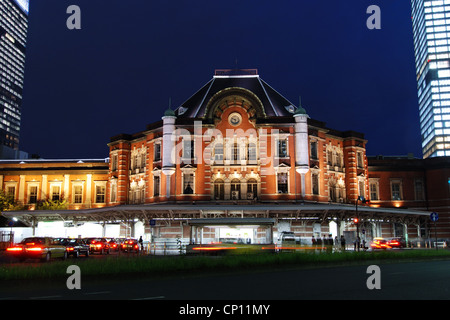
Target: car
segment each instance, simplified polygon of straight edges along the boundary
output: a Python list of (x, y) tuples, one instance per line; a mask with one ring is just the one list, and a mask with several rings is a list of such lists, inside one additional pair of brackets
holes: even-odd
[(89, 244), (90, 248), (90, 252), (91, 254), (96, 253), (104, 254), (105, 253), (109, 254), (110, 253), (110, 249), (109, 242), (104, 238), (87, 238), (87, 243)]
[(48, 261), (53, 258), (62, 258), (64, 261), (68, 255), (66, 249), (66, 247), (61, 244), (58, 239), (56, 239), (49, 237), (29, 237), (24, 239), (19, 243), (15, 245), (10, 247), (6, 250), (9, 255), (19, 258), (19, 260), (23, 261), (27, 259), (39, 259), (43, 261)]
[(388, 249), (392, 248), (389, 244), (389, 243), (386, 239), (382, 238), (374, 238), (371, 244), (371, 248), (374, 249)]
[(83, 254), (87, 257), (89, 256), (90, 252), (90, 245), (89, 245), (82, 239), (76, 239), (64, 238), (60, 240), (61, 244), (64, 245), (69, 256), (71, 255), (77, 258), (81, 255)]
[(405, 239), (404, 239), (400, 237), (396, 237), (388, 240), (389, 245), (393, 248), (402, 248), (406, 247), (406, 243)]
[(112, 251), (119, 251), (120, 247), (120, 241), (117, 239), (112, 238), (110, 239), (108, 238), (107, 240), (109, 244), (111, 252)]
[(121, 245), (121, 250), (124, 251), (133, 252), (131, 251), (138, 252), (140, 251), (140, 245), (137, 239), (126, 239)]

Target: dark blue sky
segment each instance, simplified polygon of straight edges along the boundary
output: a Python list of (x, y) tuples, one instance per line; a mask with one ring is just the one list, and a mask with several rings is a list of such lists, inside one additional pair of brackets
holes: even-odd
[[(25, 84), (22, 114), (21, 149), (48, 158), (101, 158), (109, 156), (107, 144), (112, 136), (122, 133), (132, 133), (144, 130), (146, 125), (160, 119), (167, 107), (171, 96), (173, 108), (180, 105), (212, 78), (215, 69), (236, 67), (243, 68), (257, 68), (261, 77), (296, 105), (301, 94), (304, 107), (312, 118), (326, 122), (331, 129), (363, 131), (368, 141), (367, 155), (403, 155), (411, 152), (421, 158), (410, 1), (326, 0), (319, 1), (209, 0), (175, 1), (155, 0), (120, 1), (116, 0), (30, 0), (30, 8)], [(370, 30), (366, 28), (367, 7), (374, 4), (381, 8), (381, 30)], [(81, 30), (68, 30), (66, 8), (74, 4), (81, 8)]]

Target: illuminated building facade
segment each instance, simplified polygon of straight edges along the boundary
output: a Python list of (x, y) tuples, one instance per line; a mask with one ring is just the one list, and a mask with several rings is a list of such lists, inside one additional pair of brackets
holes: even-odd
[(28, 24), (28, 0), (0, 0), (0, 158), (18, 157), (13, 154), (18, 152), (20, 131), (22, 99), (24, 84), (25, 61), (27, 32)]
[[(345, 234), (349, 244), (354, 241), (357, 230), (364, 231), (364, 239), (395, 235), (393, 224), (402, 223), (402, 233), (413, 239), (422, 238), (421, 230), (425, 229), (428, 212), (406, 208), (397, 208), (394, 202), (377, 202), (372, 206), (361, 200), (371, 198), (371, 174), (366, 153), (366, 141), (362, 132), (340, 131), (327, 127), (325, 123), (309, 117), (305, 108), (293, 104), (262, 79), (256, 70), (217, 70), (212, 78), (178, 108), (166, 110), (159, 121), (149, 124), (140, 132), (113, 136), (109, 143), (109, 164), (97, 180), (104, 188), (104, 203), (93, 207), (95, 178), (91, 178), (91, 200), (86, 206), (56, 211), (45, 210), (2, 212), (5, 217), (17, 217), (28, 225), (39, 221), (96, 221), (98, 225), (127, 225), (131, 235), (153, 241), (179, 238), (188, 243), (206, 243), (231, 239), (238, 239), (255, 244), (276, 242), (283, 231), (292, 232), (303, 241), (311, 241), (311, 237), (338, 237)], [(23, 191), (18, 198), (27, 202), (27, 176), (19, 170), (31, 170), (32, 162), (26, 161), (18, 166), (14, 179), (7, 175), (3, 177), (3, 191), (10, 179), (18, 182)], [(66, 176), (61, 162), (61, 176), (54, 181), (67, 188), (70, 199), (74, 199), (75, 183), (83, 180), (68, 171)], [(359, 217), (359, 225), (354, 224), (354, 217)], [(379, 180), (379, 188), (384, 188), (383, 180)], [(7, 166), (0, 163), (0, 169)], [(380, 192), (380, 199), (385, 196)]]
[(69, 160), (58, 160), (28, 159), (26, 162), (14, 160), (0, 160), (0, 185), (2, 185), (2, 190), (16, 202), (18, 206), (30, 210), (37, 210), (40, 206), (45, 208), (45, 202), (51, 202), (62, 205), (66, 209), (71, 209), (75, 210), (89, 208), (97, 208), (106, 206), (106, 192), (108, 180), (108, 169), (109, 167), (107, 159)]
[(160, 122), (149, 125), (146, 130), (132, 135), (118, 135), (109, 142), (111, 165), (111, 203), (124, 204), (137, 204), (174, 201), (181, 202), (218, 201), (235, 201), (245, 203), (260, 201), (310, 201), (344, 203), (353, 203), (358, 196), (368, 197), (368, 176), (364, 135), (353, 131), (341, 132), (327, 128), (323, 122), (310, 119), (303, 107), (296, 107), (261, 79), (255, 70), (247, 70), (238, 74), (219, 70), (214, 77), (193, 96), (174, 111), (168, 109)]
[(414, 47), (416, 59), (416, 71), (418, 87), (418, 95), (423, 157), (450, 156), (450, 0), (433, 1), (427, 0), (411, 0), (412, 10), (412, 19), (414, 39)]

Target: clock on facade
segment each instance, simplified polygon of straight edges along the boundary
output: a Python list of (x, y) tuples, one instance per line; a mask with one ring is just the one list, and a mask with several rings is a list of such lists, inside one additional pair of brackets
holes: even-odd
[(241, 123), (242, 119), (241, 115), (238, 113), (231, 113), (229, 116), (228, 120), (230, 124), (234, 126), (238, 126)]

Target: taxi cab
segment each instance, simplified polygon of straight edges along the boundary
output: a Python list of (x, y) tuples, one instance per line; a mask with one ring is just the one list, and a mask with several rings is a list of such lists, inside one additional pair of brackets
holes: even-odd
[(374, 238), (371, 244), (371, 248), (374, 249), (389, 249), (393, 248), (390, 246), (390, 242), (383, 238)]
[(28, 259), (40, 259), (43, 261), (48, 261), (52, 258), (58, 258), (67, 259), (67, 254), (66, 247), (59, 242), (59, 240), (48, 237), (30, 237), (24, 239), (19, 243), (6, 249), (7, 254), (11, 256), (16, 257), (22, 261)]

